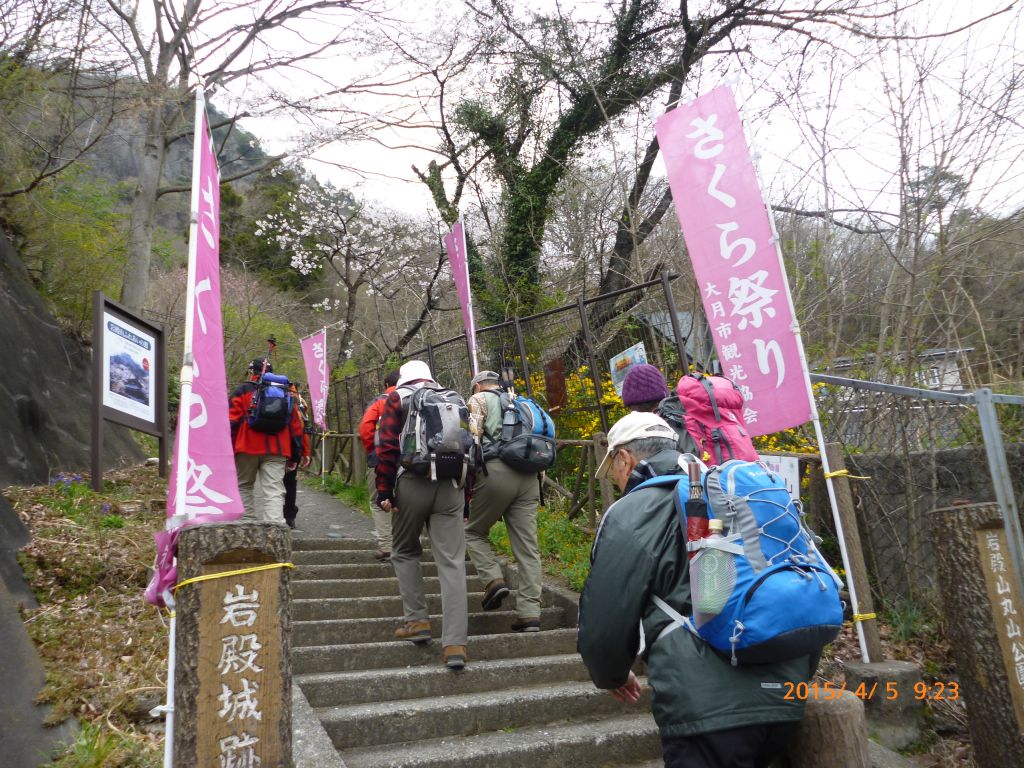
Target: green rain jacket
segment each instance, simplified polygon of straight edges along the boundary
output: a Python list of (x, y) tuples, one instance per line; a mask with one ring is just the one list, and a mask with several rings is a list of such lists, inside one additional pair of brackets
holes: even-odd
[[(653, 689), (653, 713), (663, 738), (681, 737), (756, 724), (800, 720), (804, 704), (794, 693), (795, 684), (810, 680), (818, 660), (805, 657), (779, 664), (733, 666), (706, 643), (681, 627), (654, 642), (672, 620), (651, 601), (655, 594), (685, 616), (692, 614), (685, 541), (675, 510), (672, 486), (647, 488), (625, 495), (604, 514), (591, 553), (591, 570), (581, 596), (577, 647), (596, 687), (611, 690), (624, 684), (640, 649), (641, 624), (647, 646), (642, 655), (648, 665), (648, 681)], [(667, 450), (650, 457), (646, 462), (655, 475), (680, 474), (677, 451)], [(634, 473), (627, 491), (643, 480)]]

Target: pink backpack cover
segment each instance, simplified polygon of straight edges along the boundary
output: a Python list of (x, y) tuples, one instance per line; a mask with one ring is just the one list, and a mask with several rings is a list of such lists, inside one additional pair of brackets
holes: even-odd
[(725, 377), (693, 372), (682, 377), (679, 381), (676, 388), (679, 399), (685, 410), (685, 422), (687, 431), (694, 439), (699, 449), (701, 459), (712, 465), (719, 465), (730, 459), (755, 461), (759, 459), (743, 417), (744, 398), (733, 382)]

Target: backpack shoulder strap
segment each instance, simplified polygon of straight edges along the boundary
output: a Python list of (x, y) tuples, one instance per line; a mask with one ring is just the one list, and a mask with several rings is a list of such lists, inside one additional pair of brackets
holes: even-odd
[(651, 487), (670, 487), (674, 488), (673, 499), (676, 515), (684, 534), (687, 528), (687, 518), (685, 508), (685, 502), (689, 493), (689, 483), (687, 475), (661, 475), (646, 480), (629, 490), (629, 494), (641, 489)]

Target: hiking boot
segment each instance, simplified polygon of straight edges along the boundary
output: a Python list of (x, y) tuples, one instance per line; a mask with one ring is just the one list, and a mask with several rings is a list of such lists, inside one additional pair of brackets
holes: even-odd
[(380, 549), (379, 549), (374, 552), (374, 559), (380, 562), (385, 562), (390, 560), (391, 553)]
[(540, 632), (540, 618), (518, 618), (512, 623), (511, 628), (513, 632)]
[(456, 671), (463, 669), (466, 665), (467, 659), (467, 651), (466, 646), (445, 646), (443, 650), (443, 662), (446, 667), (451, 670)]
[(431, 629), (430, 622), (426, 620), (406, 621), (404, 624), (395, 630), (394, 635), (396, 639), (410, 641), (416, 644), (423, 644), (429, 642), (431, 638)]
[(488, 584), (485, 590), (485, 594), (482, 600), (482, 608), (486, 611), (496, 610), (500, 609), (502, 602), (511, 593), (503, 580), (497, 579)]

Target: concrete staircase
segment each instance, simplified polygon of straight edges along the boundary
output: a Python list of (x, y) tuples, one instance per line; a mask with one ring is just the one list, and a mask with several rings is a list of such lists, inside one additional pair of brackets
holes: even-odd
[[(443, 668), (439, 640), (422, 647), (390, 639), (403, 614), (391, 564), (374, 562), (370, 541), (295, 538), (293, 554), (293, 668), (296, 680), (348, 768), (428, 768), (562, 768), (567, 765), (660, 767), (660, 745), (647, 698), (637, 706), (624, 705), (593, 687), (575, 650), (575, 596), (545, 587), (541, 633), (511, 633), (514, 610), (483, 612), (480, 608), (483, 586), (477, 576), (469, 575), (469, 666), (458, 673)], [(440, 600), (436, 568), (427, 549), (423, 565), (435, 639), (440, 636)]]

